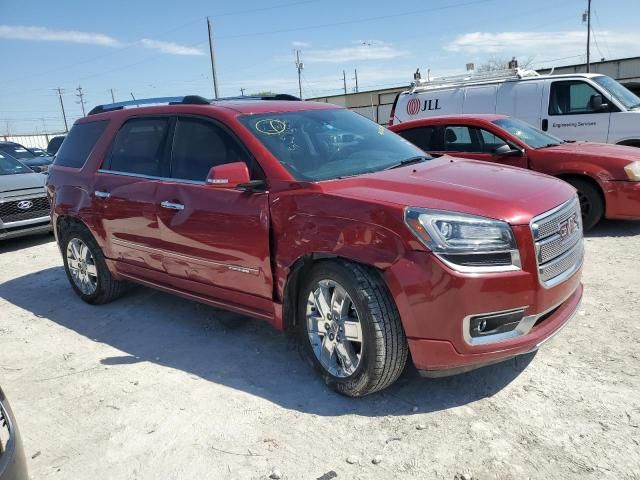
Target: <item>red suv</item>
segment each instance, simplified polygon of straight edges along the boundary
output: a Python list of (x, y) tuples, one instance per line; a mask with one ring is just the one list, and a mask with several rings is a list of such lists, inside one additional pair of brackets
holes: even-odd
[(441, 116), (393, 125), (390, 129), (426, 151), (433, 153), (445, 153), (459, 157), (481, 160), (525, 168), (562, 178), (577, 189), (583, 216), (584, 229), (589, 230), (604, 217), (611, 219), (640, 219), (640, 149), (627, 146), (586, 142), (567, 142), (552, 136), (520, 120), (502, 115), (463, 115)]
[(433, 159), (401, 137), (353, 112), (327, 104), (304, 102), (288, 97), (228, 99), (213, 102), (191, 97), (164, 99), (168, 105), (124, 109), (145, 100), (96, 107), (90, 115), (77, 121), (58, 153), (48, 181), (55, 231), (71, 286), (84, 301), (97, 305), (117, 298), (127, 280), (266, 320), (278, 329), (298, 332), (305, 353), (332, 389), (356, 397), (385, 388), (398, 378), (410, 352), (413, 364), (427, 376), (453, 374), (529, 352), (558, 331), (575, 312), (582, 297), (581, 275), (583, 245), (579, 206), (574, 189), (564, 182), (520, 169), (449, 157)]

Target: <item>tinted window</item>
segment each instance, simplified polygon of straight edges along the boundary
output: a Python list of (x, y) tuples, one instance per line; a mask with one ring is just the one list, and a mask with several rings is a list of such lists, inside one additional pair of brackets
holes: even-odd
[(480, 132), (482, 143), (483, 152), (488, 153), (495, 153), (496, 149), (506, 144), (506, 142), (492, 133), (486, 130), (480, 129)]
[(10, 143), (0, 144), (0, 152), (4, 152), (12, 157), (20, 160), (24, 160), (31, 159), (37, 156), (21, 145), (16, 143), (8, 142)]
[(482, 152), (482, 146), (479, 139), (478, 129), (472, 127), (462, 126), (447, 126), (445, 130), (444, 141), (445, 151), (476, 152)]
[(53, 137), (49, 142), (47, 148), (47, 153), (50, 155), (55, 155), (59, 149), (62, 143), (65, 138), (64, 136), (56, 136), (58, 137)]
[(0, 154), (0, 175), (10, 175), (28, 173), (33, 173), (33, 171), (29, 168), (12, 157), (6, 155)]
[(239, 116), (240, 120), (251, 132), (292, 175), (297, 180), (319, 181), (374, 172), (389, 168), (404, 160), (425, 155), (422, 151), (398, 135), (354, 112), (344, 109), (321, 109), (262, 114), (254, 114)]
[(581, 114), (596, 113), (593, 102), (595, 96), (602, 95), (597, 90), (590, 85), (582, 81), (563, 81), (552, 83), (550, 92), (549, 115)]
[(400, 131), (397, 133), (413, 144), (425, 151), (431, 151), (438, 150), (437, 131), (437, 127), (433, 126), (414, 128)]
[(257, 176), (245, 151), (233, 137), (221, 127), (210, 121), (192, 118), (179, 118), (176, 126), (172, 151), (171, 176), (175, 178), (198, 181), (205, 181), (209, 170), (215, 166), (236, 162), (246, 162), (253, 179)]
[(68, 135), (67, 139), (59, 149), (54, 163), (58, 165), (79, 168), (84, 165), (90, 153), (106, 127), (108, 121), (98, 121), (96, 122), (83, 123), (74, 125)]
[(153, 176), (163, 176), (162, 166), (167, 134), (170, 122), (169, 118), (136, 118), (126, 122), (118, 133), (112, 149), (108, 168), (111, 170)]

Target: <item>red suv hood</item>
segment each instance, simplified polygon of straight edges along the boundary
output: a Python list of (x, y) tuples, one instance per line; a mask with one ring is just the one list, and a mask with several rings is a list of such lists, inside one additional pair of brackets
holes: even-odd
[(548, 176), (513, 167), (508, 167), (476, 161), (443, 156), (420, 164), (344, 179), (321, 183), (324, 193), (365, 200), (370, 202), (436, 209), (466, 213), (504, 220), (514, 225), (528, 224), (532, 218), (569, 200), (574, 193), (574, 189), (564, 182)]

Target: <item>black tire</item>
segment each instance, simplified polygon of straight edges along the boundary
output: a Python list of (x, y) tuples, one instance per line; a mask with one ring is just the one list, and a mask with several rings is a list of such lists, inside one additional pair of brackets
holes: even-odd
[(582, 214), (583, 228), (585, 232), (590, 230), (602, 219), (604, 212), (604, 204), (602, 195), (599, 189), (590, 182), (582, 179), (573, 178), (567, 180), (578, 192)]
[[(125, 289), (126, 283), (115, 279), (111, 274), (107, 267), (103, 253), (95, 240), (89, 231), (85, 227), (78, 225), (73, 225), (61, 232), (60, 239), (60, 245), (63, 258), (64, 267), (69, 281), (73, 289), (80, 298), (87, 303), (95, 305), (104, 304), (112, 301), (121, 296)], [(94, 260), (97, 276), (95, 291), (88, 293), (83, 292), (76, 284), (72, 276), (69, 266), (69, 261), (67, 257), (67, 250), (70, 242), (75, 239), (78, 239), (86, 245), (90, 252)]]
[[(329, 387), (342, 394), (353, 397), (358, 397), (370, 394), (383, 389), (395, 382), (404, 369), (408, 354), (408, 346), (397, 308), (387, 288), (379, 274), (373, 269), (345, 261), (322, 261), (312, 268), (302, 283), (298, 298), (297, 313), (297, 325), (303, 352), (305, 356), (319, 373)], [(363, 340), (361, 345), (359, 362), (353, 373), (345, 377), (336, 376), (328, 371), (321, 363), (314, 352), (309, 335), (307, 320), (307, 304), (309, 296), (319, 283), (324, 280), (331, 280), (344, 288), (357, 312)]]

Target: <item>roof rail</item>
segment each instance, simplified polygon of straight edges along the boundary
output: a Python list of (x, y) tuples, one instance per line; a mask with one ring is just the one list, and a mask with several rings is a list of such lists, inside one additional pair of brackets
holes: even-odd
[(211, 103), (211, 101), (203, 97), (195, 95), (186, 95), (188, 96), (176, 97), (161, 97), (141, 99), (132, 100), (96, 106), (90, 111), (88, 115), (96, 114), (110, 111), (123, 109), (129, 106), (137, 106), (159, 104), (166, 104), (173, 105), (177, 104), (202, 105), (206, 105)]
[(96, 106), (87, 114), (90, 115), (111, 111), (124, 109), (125, 107), (161, 104), (176, 105), (182, 104), (185, 105), (208, 105), (215, 101), (242, 100), (271, 100), (294, 101), (301, 101), (301, 99), (295, 96), (287, 94), (274, 94), (272, 95), (267, 95), (228, 97), (210, 100), (197, 95), (189, 95), (181, 97), (163, 97), (140, 99), (126, 101)]
[(498, 80), (516, 80), (528, 77), (532, 77), (541, 76), (534, 70), (529, 70), (517, 68), (498, 70), (478, 73), (472, 72), (464, 74), (435, 78), (431, 80), (424, 80), (418, 77), (412, 82), (410, 93), (420, 90), (425, 90), (448, 85), (462, 85), (482, 83), (489, 83)]

